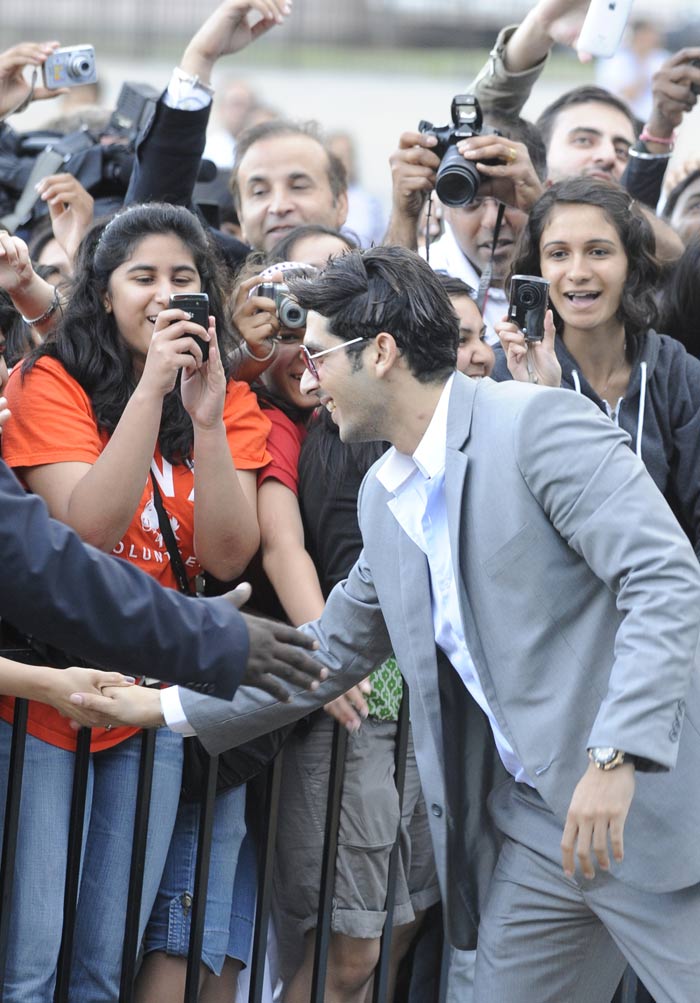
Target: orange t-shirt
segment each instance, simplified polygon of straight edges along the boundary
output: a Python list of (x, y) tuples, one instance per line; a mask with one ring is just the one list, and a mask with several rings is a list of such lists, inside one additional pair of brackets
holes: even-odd
[[(23, 468), (63, 462), (94, 463), (110, 440), (108, 434), (98, 428), (89, 397), (57, 360), (44, 356), (23, 379), (18, 366), (12, 374), (5, 393), (13, 416), (2, 431), (2, 457), (12, 468)], [(259, 469), (271, 460), (266, 445), (270, 425), (247, 384), (229, 380), (223, 414), (230, 450), (237, 469)], [(137, 510), (127, 531), (112, 553), (135, 564), (166, 587), (177, 588), (176, 576), (171, 568), (168, 550), (160, 532), (151, 481), (148, 476)], [(173, 465), (164, 459), (157, 445), (151, 467), (155, 477), (185, 565), (192, 581), (202, 570), (193, 550), (194, 518), (194, 475), (191, 466), (184, 464)], [(38, 738), (65, 749), (75, 749), (76, 738), (67, 721), (51, 706), (32, 701), (29, 708), (28, 731)], [(110, 747), (135, 733), (138, 729), (119, 727), (109, 731), (95, 730), (91, 747), (94, 752)], [(0, 718), (12, 721), (14, 699), (0, 696)]]

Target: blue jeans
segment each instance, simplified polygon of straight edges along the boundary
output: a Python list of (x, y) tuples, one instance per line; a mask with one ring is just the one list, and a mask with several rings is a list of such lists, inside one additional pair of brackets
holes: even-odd
[[(240, 848), (246, 833), (245, 812), (246, 788), (242, 786), (223, 792), (216, 797), (201, 961), (217, 976), (221, 974), (228, 948), (234, 884)], [(170, 955), (187, 957), (190, 937), (191, 913), (198, 842), (200, 809), (198, 804), (181, 801), (161, 885), (146, 932), (144, 952), (162, 951)]]
[[(74, 754), (27, 735), (8, 955), (4, 984), (4, 1003), (52, 1003), (60, 944)], [(111, 1003), (118, 999), (141, 743), (140, 734), (119, 745), (91, 756), (85, 815), (85, 830), (70, 995), (76, 1002)], [(158, 732), (140, 917), (140, 937), (144, 930), (155, 899), (174, 825), (181, 782), (182, 739), (164, 728)], [(11, 727), (0, 720), (0, 814), (4, 815)]]

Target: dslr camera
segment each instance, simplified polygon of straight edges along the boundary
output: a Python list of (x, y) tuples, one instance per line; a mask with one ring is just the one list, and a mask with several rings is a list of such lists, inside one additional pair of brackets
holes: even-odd
[(508, 317), (523, 333), (527, 342), (543, 341), (544, 336), (544, 322), (548, 304), (549, 281), (539, 276), (515, 275), (511, 277)]
[[(434, 150), (441, 159), (436, 178), (435, 190), (441, 202), (451, 208), (470, 204), (477, 196), (481, 178), (475, 164), (465, 159), (455, 147), (460, 140), (480, 135), (500, 135), (499, 131), (484, 126), (481, 108), (475, 95), (461, 95), (454, 96), (451, 106), (452, 125), (437, 127), (423, 119), (417, 128), (422, 134), (435, 136), (438, 142)], [(499, 160), (485, 161), (486, 165), (499, 164)]]
[(49, 56), (43, 65), (43, 76), (45, 87), (50, 90), (95, 83), (97, 79), (94, 48), (90, 45), (78, 45), (69, 47), (58, 48)]
[(284, 283), (264, 282), (251, 289), (250, 297), (257, 296), (272, 299), (275, 303), (277, 316), (282, 327), (293, 330), (305, 327), (308, 311), (304, 309), (290, 296), (289, 287)]

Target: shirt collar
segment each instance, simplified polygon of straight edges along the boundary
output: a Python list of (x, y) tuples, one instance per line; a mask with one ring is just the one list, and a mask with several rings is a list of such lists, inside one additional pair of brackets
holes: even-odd
[(454, 377), (453, 373), (445, 385), (429, 424), (415, 451), (412, 455), (401, 453), (393, 447), (387, 454), (384, 462), (377, 473), (377, 479), (389, 493), (396, 494), (412, 474), (418, 470), (425, 480), (429, 480), (441, 473), (445, 466), (446, 455), (447, 423), (449, 399)]

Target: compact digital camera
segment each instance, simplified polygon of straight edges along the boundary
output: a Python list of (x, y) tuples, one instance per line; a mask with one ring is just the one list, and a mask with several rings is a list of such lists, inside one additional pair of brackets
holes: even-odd
[(97, 79), (94, 48), (90, 45), (78, 45), (69, 47), (58, 48), (49, 56), (43, 65), (43, 76), (45, 87), (49, 90), (95, 83)]
[[(423, 119), (417, 128), (422, 134), (435, 136), (438, 142), (433, 151), (442, 159), (436, 177), (435, 190), (441, 202), (448, 206), (456, 207), (470, 204), (477, 196), (481, 178), (475, 164), (465, 159), (455, 147), (460, 140), (484, 134), (489, 135), (501, 135), (497, 130), (483, 126), (483, 117), (477, 98), (473, 95), (455, 95), (451, 105), (452, 125), (437, 127)], [(486, 165), (499, 164), (499, 160), (483, 160)]]
[(542, 341), (544, 337), (544, 322), (548, 304), (549, 282), (539, 276), (515, 275), (511, 278), (508, 317), (524, 333), (526, 341), (531, 342)]
[[(178, 293), (170, 295), (169, 308), (176, 308), (190, 313), (192, 321), (208, 331), (209, 325), (209, 301), (207, 293)], [(203, 361), (207, 362), (209, 355), (209, 342), (196, 335), (192, 335), (201, 349)]]
[(282, 327), (292, 330), (304, 327), (307, 319), (307, 310), (303, 309), (290, 295), (288, 286), (283, 283), (263, 282), (252, 289), (250, 295), (264, 297), (271, 299), (275, 302), (277, 316)]

